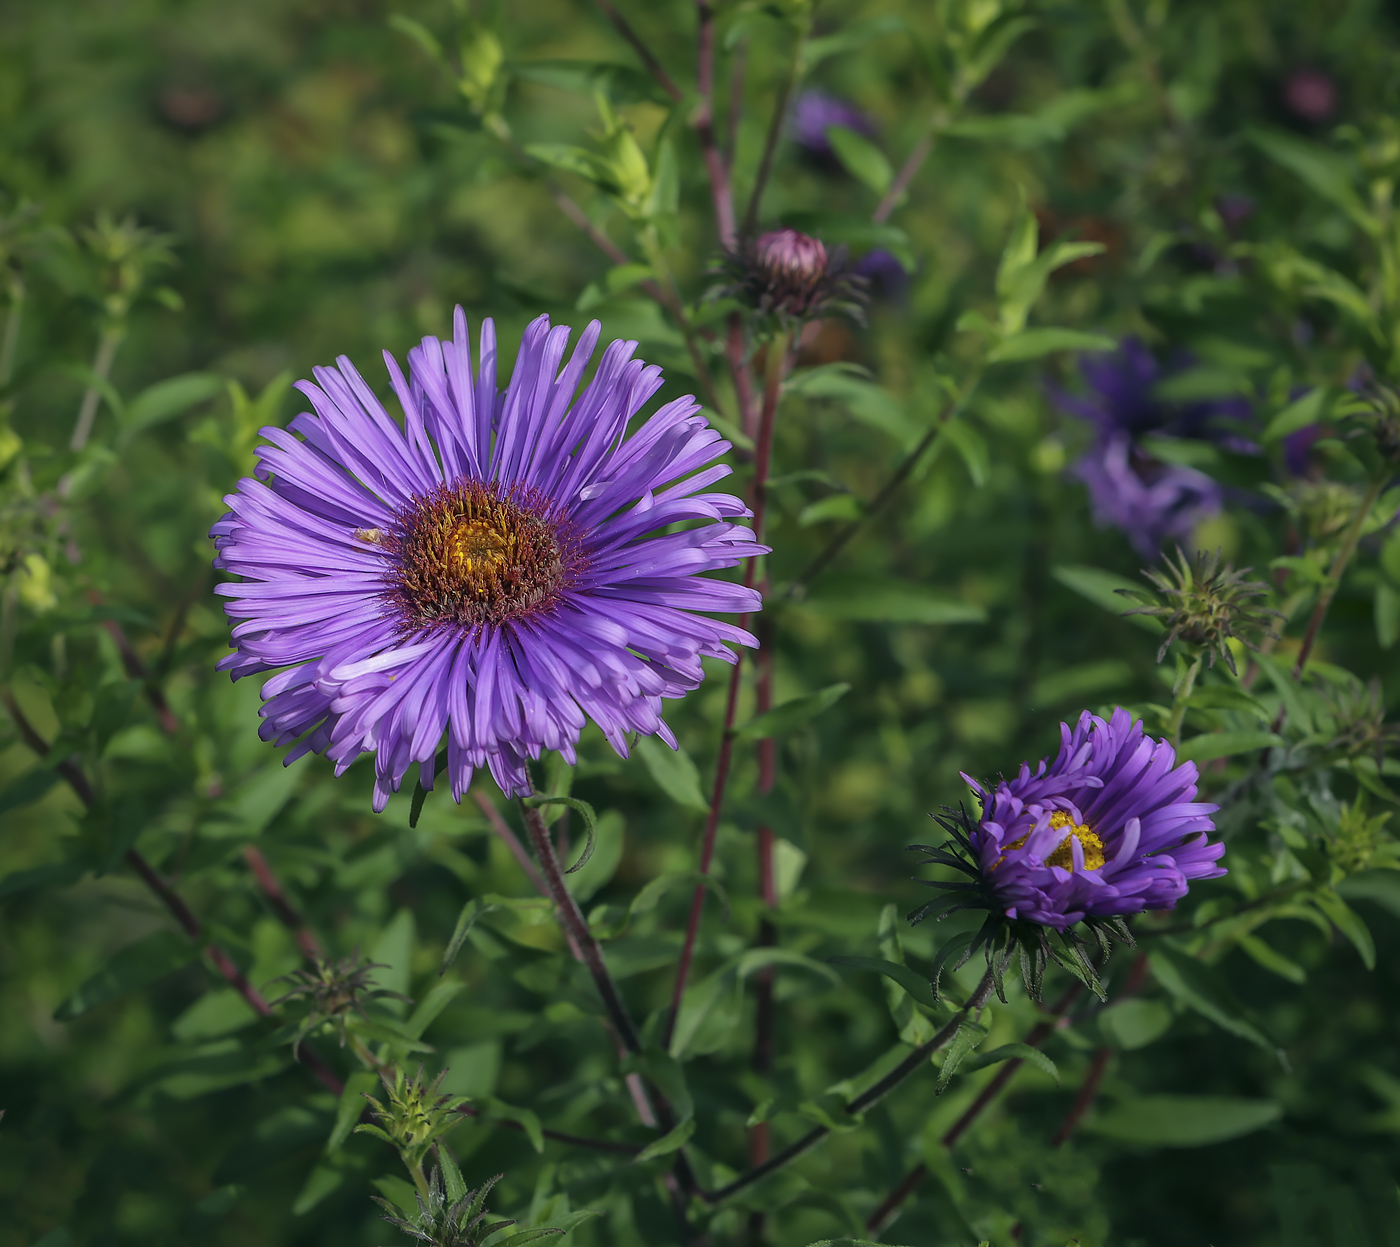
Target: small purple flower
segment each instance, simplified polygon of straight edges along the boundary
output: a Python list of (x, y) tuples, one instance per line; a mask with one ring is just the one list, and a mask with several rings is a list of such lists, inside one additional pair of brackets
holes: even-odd
[(1210, 476), (1189, 467), (1163, 463), (1139, 452), (1125, 433), (1116, 432), (1098, 440), (1092, 449), (1070, 469), (1087, 487), (1095, 521), (1099, 526), (1119, 528), (1143, 557), (1154, 558), (1168, 541), (1185, 541), (1200, 522), (1222, 509), (1222, 489)]
[(863, 256), (853, 267), (854, 274), (865, 280), (871, 296), (893, 303), (901, 302), (909, 284), (909, 275), (901, 262), (890, 252), (884, 249), (875, 249)]
[(573, 763), (580, 730), (591, 717), (623, 757), (631, 731), (676, 740), (660, 717), (662, 702), (699, 686), (704, 656), (735, 661), (729, 644), (756, 644), (750, 633), (697, 612), (755, 612), (761, 601), (754, 590), (701, 575), (765, 551), (734, 518), (750, 515), (740, 499), (707, 489), (731, 470), (713, 462), (729, 448), (687, 397), (668, 403), (627, 435), (627, 425), (661, 385), (660, 369), (632, 358), (635, 341), (608, 345), (592, 381), (575, 395), (601, 334), (595, 320), (564, 364), (570, 330), (541, 317), (527, 327), (508, 387), (498, 391), (494, 325), (484, 321), (475, 377), (464, 314), (457, 309), (452, 343), (427, 338), (409, 353), (410, 379), (384, 354), (405, 424), (392, 419), (346, 357), (299, 386), (317, 412), (298, 415), (287, 430), (267, 427), (257, 473), (225, 499), (231, 511), (213, 527), (219, 567), (243, 579), (221, 585), (237, 651), (218, 664), (236, 678), (281, 668), (263, 687), (262, 738), (292, 747), (288, 762), (310, 751), (325, 753), (342, 773), (361, 753), (375, 753), (374, 809), (381, 811), (414, 762), (427, 789), (444, 732), (450, 790), (458, 801), (484, 765), (507, 796), (531, 791), (526, 762), (553, 748)]
[(827, 133), (831, 127), (842, 127), (866, 136), (872, 136), (877, 132), (873, 121), (854, 105), (847, 101), (818, 89), (811, 89), (800, 94), (794, 104), (791, 116), (791, 130), (794, 141), (811, 155), (824, 162), (834, 161), (835, 155)]
[(965, 775), (983, 803), (982, 815), (969, 839), (984, 881), (1004, 916), (1062, 930), (1085, 919), (1121, 917), (1151, 909), (1173, 908), (1192, 880), (1219, 877), (1227, 872), (1218, 863), (1225, 845), (1209, 841), (1216, 804), (1196, 802), (1197, 767), (1189, 761), (1177, 766), (1171, 744), (1145, 736), (1142, 724), (1119, 707), (1107, 722), (1084, 711), (1074, 729), (1061, 724), (1062, 745), (1053, 763), (1044, 758), (1034, 772), (1024, 763), (1015, 779), (1002, 782), (989, 792)]

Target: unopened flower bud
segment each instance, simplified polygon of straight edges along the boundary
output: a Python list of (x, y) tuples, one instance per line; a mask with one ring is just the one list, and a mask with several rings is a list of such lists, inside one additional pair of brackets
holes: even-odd
[(775, 316), (782, 321), (801, 320), (835, 311), (844, 311), (860, 320), (864, 279), (844, 271), (842, 252), (832, 256), (819, 240), (789, 227), (760, 235), (727, 258), (726, 267), (733, 279), (723, 292), (739, 298), (761, 314)]

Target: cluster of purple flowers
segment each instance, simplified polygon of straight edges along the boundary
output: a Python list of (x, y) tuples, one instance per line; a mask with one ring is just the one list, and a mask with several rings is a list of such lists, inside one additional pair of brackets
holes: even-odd
[(1096, 523), (1121, 529), (1143, 557), (1155, 557), (1167, 543), (1185, 540), (1200, 522), (1219, 511), (1222, 504), (1222, 489), (1210, 476), (1190, 467), (1162, 462), (1144, 449), (1142, 439), (1149, 434), (1210, 441), (1236, 453), (1256, 453), (1259, 447), (1239, 431), (1252, 412), (1248, 401), (1237, 398), (1188, 403), (1172, 403), (1157, 396), (1156, 387), (1172, 373), (1142, 342), (1128, 337), (1113, 354), (1084, 357), (1079, 368), (1088, 388), (1082, 396), (1054, 390), (1051, 397), (1061, 410), (1091, 423), (1095, 435), (1090, 449), (1071, 470), (1088, 488)]
[[(243, 479), (214, 529), (218, 566), (239, 578), (218, 586), (233, 621), (234, 652), (219, 665), (235, 677), (276, 671), (263, 687), (262, 738), (291, 747), (288, 762), (311, 750), (327, 755), (340, 773), (364, 753), (375, 757), (374, 809), (381, 811), (416, 763), (423, 788), (431, 788), (441, 756), (457, 800), (484, 766), (507, 796), (531, 793), (528, 762), (553, 749), (572, 762), (579, 733), (590, 718), (624, 757), (630, 732), (676, 741), (661, 717), (662, 703), (699, 686), (704, 656), (736, 661), (732, 646), (756, 643), (745, 629), (711, 619), (706, 612), (751, 613), (761, 606), (756, 591), (704, 575), (767, 551), (739, 521), (749, 514), (742, 501), (710, 488), (731, 470), (713, 462), (729, 448), (686, 397), (667, 404), (628, 433), (632, 420), (660, 385), (660, 370), (632, 358), (636, 342), (613, 342), (582, 392), (578, 388), (601, 334), (595, 321), (565, 360), (569, 331), (541, 317), (527, 328), (508, 386), (498, 389), (494, 327), (485, 321), (475, 362), (460, 308), (451, 343), (429, 337), (409, 353), (409, 377), (385, 354), (404, 421), (392, 418), (345, 357), (300, 386), (314, 409), (282, 428), (267, 428), (255, 478)], [(1119, 709), (1107, 723), (1086, 713), (1064, 733), (1060, 755), (978, 794), (984, 810), (965, 841), (974, 888), (1002, 918), (1055, 928), (1174, 905), (1193, 879), (1215, 877), (1223, 846), (1208, 840), (1214, 806), (1195, 802), (1197, 770)], [(1103, 428), (1097, 459), (1151, 489), (1114, 438), (1164, 424), (1145, 396), (1157, 366), (1141, 347), (1130, 343), (1116, 359), (1086, 372), (1098, 398), (1075, 408)], [(1164, 495), (1211, 497), (1207, 488), (1178, 475), (1156, 483)], [(767, 244), (795, 264), (811, 258), (772, 235)]]

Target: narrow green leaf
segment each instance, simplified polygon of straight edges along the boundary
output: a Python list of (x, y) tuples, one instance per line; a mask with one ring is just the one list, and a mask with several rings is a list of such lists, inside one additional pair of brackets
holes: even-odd
[(1118, 345), (1115, 340), (1102, 335), (1062, 328), (1040, 328), (1025, 330), (1014, 334), (996, 345), (987, 356), (990, 363), (1022, 362), (1042, 358), (1049, 354), (1062, 351), (1088, 352), (1113, 350)]
[(936, 1094), (941, 1094), (946, 1088), (953, 1075), (965, 1059), (988, 1033), (987, 1029), (969, 1019), (964, 1019), (946, 1050), (935, 1088)]
[(466, 986), (460, 982), (448, 982), (435, 985), (417, 1006), (403, 1027), (405, 1034), (417, 1040), (446, 1007)]
[(1330, 392), (1325, 386), (1311, 390), (1287, 405), (1271, 419), (1262, 436), (1262, 440), (1267, 444), (1281, 440), (1287, 436), (1304, 428), (1319, 423), (1324, 417), (1329, 406)]
[(225, 380), (214, 373), (192, 372), (165, 379), (152, 385), (134, 398), (127, 406), (122, 418), (122, 441), (143, 430), (183, 414), (192, 408), (217, 396), (224, 391)]
[(1247, 934), (1240, 937), (1238, 942), (1242, 950), (1248, 954), (1254, 961), (1265, 969), (1291, 982), (1300, 985), (1306, 982), (1306, 971), (1294, 961), (1280, 953), (1255, 934)]
[(893, 980), (918, 1002), (932, 1008), (936, 1005), (928, 980), (909, 966), (887, 959), (864, 956), (837, 956), (829, 959), (831, 964), (872, 971)]
[(188, 939), (171, 931), (160, 930), (122, 949), (99, 971), (87, 980), (58, 1006), (53, 1017), (61, 1021), (71, 1020), (108, 1001), (151, 985), (194, 960), (198, 955), (198, 949)]
[(1277, 131), (1249, 128), (1246, 132), (1249, 139), (1269, 157), (1298, 176), (1317, 194), (1340, 208), (1356, 223), (1372, 235), (1379, 232), (1379, 224), (1364, 204), (1355, 186), (1357, 171), (1355, 165), (1345, 157), (1316, 143)]
[(1084, 565), (1063, 565), (1052, 568), (1051, 573), (1054, 579), (1074, 592), (1106, 610), (1147, 631), (1162, 632), (1163, 625), (1156, 617), (1125, 614), (1134, 608), (1136, 600), (1117, 592), (1123, 588), (1137, 594), (1145, 591), (1145, 586), (1111, 572)]
[(1177, 751), (1177, 758), (1182, 761), (1190, 760), (1199, 764), (1243, 753), (1252, 752), (1284, 744), (1282, 738), (1272, 732), (1259, 730), (1236, 731), (1204, 734), (1184, 741)]
[(990, 473), (990, 452), (982, 435), (964, 420), (955, 418), (947, 422), (943, 431), (945, 436), (957, 452), (967, 469), (973, 485), (979, 489), (984, 486)]
[(1376, 952), (1374, 939), (1364, 921), (1351, 909), (1337, 892), (1330, 888), (1322, 888), (1311, 896), (1313, 903), (1356, 948), (1367, 970), (1374, 970), (1376, 962)]
[(562, 804), (581, 815), (585, 823), (586, 843), (578, 860), (564, 872), (567, 876), (582, 869), (593, 855), (596, 845), (597, 819), (592, 806), (588, 803), (575, 798), (563, 796), (527, 797), (526, 804), (536, 807), (558, 804)]
[(893, 169), (887, 157), (870, 139), (846, 127), (832, 126), (826, 130), (826, 136), (844, 169), (878, 196), (884, 195), (893, 181)]
[(85, 873), (86, 867), (79, 861), (63, 861), (11, 873), (0, 878), (0, 899), (19, 894), (36, 888), (65, 887), (74, 883)]
[(803, 607), (823, 616), (853, 622), (936, 625), (986, 622), (986, 611), (978, 605), (956, 601), (920, 585), (856, 576), (832, 576), (824, 578), (818, 590), (802, 603)]
[(829, 686), (812, 694), (794, 699), (752, 719), (734, 731), (734, 739), (738, 742), (752, 741), (783, 736), (828, 709), (849, 691), (851, 685), (843, 683)]
[(370, 1093), (378, 1083), (378, 1077), (371, 1071), (357, 1071), (348, 1077), (338, 1102), (335, 1121), (324, 1151), (329, 1156), (340, 1149), (367, 1108), (366, 1093)]
[(1282, 1116), (1282, 1107), (1274, 1101), (1217, 1096), (1159, 1095), (1122, 1101), (1099, 1113), (1086, 1124), (1086, 1129), (1121, 1141), (1172, 1147), (1202, 1146), (1243, 1136), (1278, 1121)]
[(36, 802), (48, 793), (59, 781), (58, 773), (51, 768), (41, 767), (27, 772), (0, 790), (0, 814), (5, 814), (15, 809), (19, 809)]
[(1275, 1054), (1280, 1052), (1279, 1047), (1235, 998), (1214, 968), (1168, 944), (1162, 944), (1149, 955), (1153, 971), (1162, 986), (1180, 1001), (1224, 1030)]
[(340, 1186), (345, 1176), (343, 1172), (329, 1165), (318, 1164), (313, 1167), (291, 1207), (293, 1216), (302, 1216), (311, 1211)]
[(1121, 1050), (1130, 1051), (1146, 1047), (1166, 1033), (1173, 1021), (1172, 1010), (1160, 1000), (1137, 1000), (1129, 999), (1112, 1004), (1097, 1015), (1097, 1023), (1100, 1033), (1110, 1045)]
[(442, 48), (438, 39), (426, 26), (414, 19), (395, 12), (387, 17), (390, 27), (399, 31), (415, 41), (434, 61), (441, 62), (443, 58)]
[(1058, 1068), (1054, 1061), (1038, 1048), (1022, 1042), (1013, 1042), (984, 1053), (975, 1054), (965, 1063), (968, 1070), (975, 1070), (1010, 1060), (1028, 1061), (1047, 1074), (1059, 1085), (1061, 1080)]
[(661, 1156), (668, 1155), (680, 1149), (695, 1134), (696, 1122), (693, 1116), (681, 1121), (666, 1134), (645, 1147), (634, 1157), (634, 1162), (639, 1164)]
[(444, 975), (455, 960), (477, 920), (485, 914), (499, 907), (483, 904), (481, 898), (472, 898), (463, 906), (452, 936), (444, 952), (439, 971), (440, 976)]
[(673, 750), (662, 741), (652, 736), (641, 736), (634, 746), (655, 783), (679, 806), (701, 812), (708, 812), (709, 804), (702, 792), (698, 768), (686, 752), (679, 748)]

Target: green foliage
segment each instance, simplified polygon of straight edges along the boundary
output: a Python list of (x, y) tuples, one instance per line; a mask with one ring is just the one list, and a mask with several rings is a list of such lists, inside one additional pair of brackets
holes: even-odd
[[(1400, 991), (1400, 761), (1392, 712), (1400, 678), (1400, 255), (1397, 18), (1383, 6), (1056, 0), (802, 0), (341, 4), (12, 2), (0, 14), (0, 1200), (0, 1247), (379, 1245), (388, 1222), (415, 1243), (491, 1247), (562, 1237), (581, 1247), (902, 1242), (934, 1247), (1177, 1242), (1392, 1247), (1400, 1234)], [(365, 763), (340, 776), (316, 753), (291, 765), (258, 736), (257, 685), (215, 672), (229, 641), (207, 534), (271, 428), (305, 406), (292, 383), (344, 353), (395, 411), (376, 353), (449, 333), (454, 304), (497, 321), (504, 360), (536, 314), (632, 340), (666, 376), (658, 403), (694, 392), (732, 446), (733, 489), (766, 509), (764, 597), (731, 706), (723, 663), (665, 715), (681, 747), (642, 736), (622, 759), (589, 727), (574, 765), (542, 758), (526, 808), (553, 836), (567, 891), (551, 895), (514, 810), (482, 775), (459, 807), (437, 774), (372, 815)], [(1200, 800), (1217, 803), (1229, 874), (1127, 927), (1059, 936), (991, 914), (981, 866), (933, 849), (916, 882), (905, 847), (969, 797), (960, 775), (1004, 775), (1055, 750), (1061, 718), (1126, 705), (1198, 767)], [(1227, 501), (1188, 529), (1145, 614), (1139, 552), (1094, 511), (1076, 469), (1102, 431), (1068, 411), (1128, 335), (1165, 365), (1135, 396), (1131, 469), (1150, 485), (1177, 468), (1212, 478)], [(871, 282), (864, 326), (833, 317), (806, 326), (785, 376), (764, 328), (712, 289), (722, 252), (779, 225), (808, 232)], [(833, 125), (822, 151), (799, 148), (791, 105), (809, 88), (854, 101), (873, 122)], [(756, 481), (766, 378), (779, 398), (768, 480)], [(688, 989), (672, 998), (690, 923), (698, 923)], [(965, 884), (923, 912), (921, 882)], [(580, 933), (599, 942), (602, 971), (579, 962)]]

